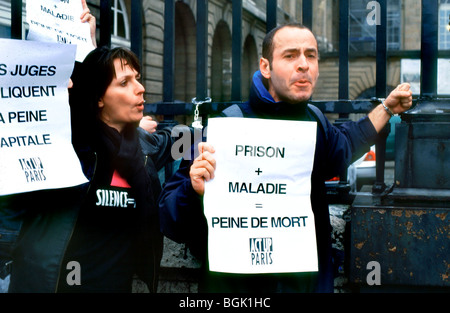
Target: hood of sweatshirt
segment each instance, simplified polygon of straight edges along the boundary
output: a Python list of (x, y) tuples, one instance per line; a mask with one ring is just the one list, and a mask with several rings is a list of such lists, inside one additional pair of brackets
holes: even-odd
[(260, 71), (258, 69), (253, 76), (251, 90), (250, 88), (249, 104), (256, 115), (262, 118), (270, 118), (292, 120), (301, 120), (307, 116), (306, 110), (308, 102), (306, 101), (293, 104), (281, 101), (277, 102), (273, 99), (272, 95), (269, 93), (267, 80), (263, 77)]

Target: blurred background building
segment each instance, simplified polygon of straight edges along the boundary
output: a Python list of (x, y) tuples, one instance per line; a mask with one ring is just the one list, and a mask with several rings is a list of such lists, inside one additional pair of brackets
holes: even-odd
[[(418, 91), (420, 66), (418, 62), (420, 55), (421, 0), (389, 0), (387, 4), (387, 22), (388, 68), (387, 79), (388, 89), (403, 81), (413, 82), (413, 87)], [(375, 74), (376, 25), (368, 21), (369, 15), (377, 9), (372, 5), (377, 1), (359, 0), (349, 0), (349, 99), (375, 97)], [(208, 4), (208, 94), (214, 102), (228, 102), (231, 97), (231, 69), (232, 0), (210, 0)], [(313, 0), (312, 29), (318, 40), (320, 55), (320, 76), (313, 100), (338, 99), (339, 0)], [(175, 77), (174, 100), (182, 102), (189, 102), (195, 97), (196, 73), (196, 0), (175, 1)], [(147, 101), (152, 102), (162, 101), (163, 94), (164, 0), (142, 0), (143, 22), (143, 74), (147, 95)], [(266, 31), (266, 0), (243, 0), (242, 40), (242, 100), (246, 100), (252, 75), (258, 67), (262, 41)], [(111, 0), (112, 14), (111, 45), (130, 47), (130, 38), (131, 0)], [(277, 24), (293, 21), (302, 22), (302, 0), (277, 0)], [(450, 0), (440, 0), (439, 11), (439, 50), (450, 51)], [(0, 0), (0, 37), (10, 38), (10, 0)], [(438, 93), (450, 95), (450, 83), (448, 77), (450, 71), (449, 60), (442, 58), (439, 68), (441, 72)], [(100, 0), (87, 0), (91, 10), (97, 17), (98, 27), (101, 22), (99, 16)], [(27, 29), (24, 1), (23, 35), (25, 39)]]

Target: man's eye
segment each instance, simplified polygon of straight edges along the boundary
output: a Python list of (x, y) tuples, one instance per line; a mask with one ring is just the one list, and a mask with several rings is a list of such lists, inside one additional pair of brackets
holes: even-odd
[(126, 86), (127, 85), (127, 81), (125, 80), (123, 81), (121, 81), (120, 84), (122, 86)]

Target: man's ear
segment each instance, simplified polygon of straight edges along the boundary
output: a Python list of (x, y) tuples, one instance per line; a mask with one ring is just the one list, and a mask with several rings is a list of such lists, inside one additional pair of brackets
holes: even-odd
[(259, 67), (260, 65), (260, 71), (263, 77), (267, 79), (270, 79), (271, 75), (270, 70), (270, 64), (268, 59), (262, 58), (261, 57)]
[(104, 103), (102, 97), (98, 102), (98, 106), (100, 109), (104, 107)]

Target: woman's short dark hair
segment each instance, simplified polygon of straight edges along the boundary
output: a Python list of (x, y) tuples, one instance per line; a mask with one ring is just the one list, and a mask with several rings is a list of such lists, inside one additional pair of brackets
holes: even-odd
[[(74, 86), (75, 88), (77, 83), (85, 88), (83, 92), (85, 96), (93, 97), (91, 99), (97, 103), (103, 96), (106, 90), (116, 75), (115, 70), (114, 61), (119, 58), (122, 62), (122, 66), (128, 65), (139, 73), (141, 72), (140, 64), (136, 55), (130, 50), (120, 47), (111, 49), (106, 47), (102, 47), (94, 50), (89, 54), (87, 56), (83, 62), (78, 82), (74, 80)], [(90, 94), (85, 94), (88, 90)]]
[(87, 130), (93, 127), (98, 122), (99, 114), (98, 102), (103, 96), (116, 75), (114, 62), (117, 58), (122, 61), (122, 66), (129, 66), (140, 74), (141, 68), (139, 60), (135, 54), (130, 50), (120, 47), (116, 48), (100, 47), (90, 52), (82, 63), (76, 63), (74, 71), (72, 75), (73, 86), (70, 92), (70, 100), (72, 119), (72, 128)]

